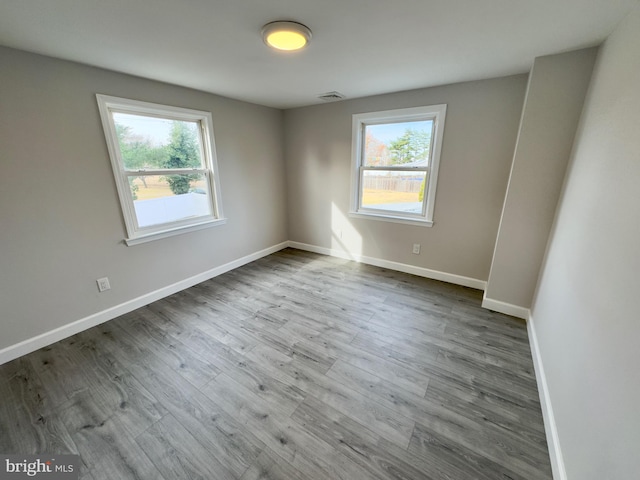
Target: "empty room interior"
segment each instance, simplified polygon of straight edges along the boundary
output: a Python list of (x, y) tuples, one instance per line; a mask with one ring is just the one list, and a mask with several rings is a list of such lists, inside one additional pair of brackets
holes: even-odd
[(0, 3), (0, 456), (0, 476), (25, 468), (35, 457), (80, 479), (516, 479), (593, 480), (638, 478), (640, 470), (640, 315), (633, 305), (640, 288), (640, 8), (638, 0), (443, 1), (196, 1), (192, 2), (27, 0)]

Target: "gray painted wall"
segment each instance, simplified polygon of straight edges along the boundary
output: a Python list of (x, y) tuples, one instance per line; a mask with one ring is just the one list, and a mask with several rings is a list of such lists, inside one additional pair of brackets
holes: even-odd
[(606, 41), (599, 54), (580, 126), (576, 135), (574, 150), (532, 310), (533, 318), (568, 478), (572, 480), (635, 479), (640, 471), (640, 413), (640, 317), (637, 304), (640, 278), (640, 7), (635, 9)]
[[(488, 274), (508, 178), (527, 81), (526, 74), (510, 77), (465, 83), (364, 98), (285, 111), (285, 154), (287, 169), (289, 227), (290, 240), (349, 253), (412, 265), (486, 281)], [(433, 228), (348, 217), (350, 185), (352, 114), (443, 103), (448, 105), (441, 158)], [(411, 251), (413, 243), (421, 243), (421, 255), (413, 255)]]
[(487, 286), (485, 298), (524, 308), (530, 307), (552, 224), (566, 169), (598, 49), (592, 48), (562, 54), (536, 58), (530, 76), (510, 178)]
[[(0, 286), (0, 349), (287, 240), (282, 118), (282, 112), (205, 93), (9, 49), (0, 48)], [(228, 220), (226, 225), (130, 247), (125, 246), (122, 241), (126, 234), (95, 97), (97, 93), (203, 110), (212, 111), (222, 190), (223, 207)], [(94, 280), (104, 276), (110, 277), (112, 290), (99, 294)]]

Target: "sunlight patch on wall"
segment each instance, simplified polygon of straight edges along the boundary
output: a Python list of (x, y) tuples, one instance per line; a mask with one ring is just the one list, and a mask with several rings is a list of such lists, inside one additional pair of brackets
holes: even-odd
[(345, 253), (350, 257), (362, 255), (362, 236), (351, 223), (349, 219), (334, 202), (332, 202), (331, 215), (331, 229), (332, 233), (331, 240), (331, 249), (339, 250)]

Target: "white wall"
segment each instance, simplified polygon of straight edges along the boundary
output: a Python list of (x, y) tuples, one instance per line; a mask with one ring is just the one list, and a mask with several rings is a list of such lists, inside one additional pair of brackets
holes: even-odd
[[(478, 280), (482, 283), (487, 279), (514, 148), (527, 80), (525, 74), (509, 77), (389, 94), (285, 111), (285, 154), (287, 169), (289, 229), (290, 240), (337, 251), (419, 267)], [(348, 217), (351, 161), (351, 114), (446, 103), (447, 114), (441, 158), (434, 217), (434, 227), (429, 228)], [(414, 243), (422, 244), (421, 255), (412, 255), (411, 250)]]
[(591, 48), (567, 53), (536, 58), (530, 75), (506, 197), (492, 261), (491, 270), (485, 294), (484, 306), (495, 306), (496, 301), (526, 311), (530, 307), (572, 147), (576, 130), (591, 77), (597, 49)]
[(618, 27), (601, 48), (575, 143), (573, 155), (532, 309), (533, 320), (567, 475), (570, 480), (638, 479), (640, 467), (640, 315), (637, 304), (640, 282), (640, 9), (636, 8)]
[[(282, 112), (205, 93), (0, 47), (0, 251), (0, 352), (6, 347), (112, 307), (287, 240), (282, 121)], [(229, 222), (225, 225), (130, 247), (122, 244), (126, 234), (95, 97), (97, 93), (202, 110), (212, 111), (224, 210)], [(99, 294), (94, 280), (104, 276), (110, 277), (112, 290)]]

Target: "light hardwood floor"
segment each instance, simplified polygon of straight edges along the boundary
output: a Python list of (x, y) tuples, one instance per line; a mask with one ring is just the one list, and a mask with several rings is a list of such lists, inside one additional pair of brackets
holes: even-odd
[(487, 479), (551, 479), (551, 470), (525, 325), (522, 321), (482, 309), (480, 291), (289, 248), (8, 363), (0, 367), (0, 453), (79, 453), (82, 461), (81, 479), (348, 479)]

